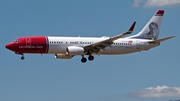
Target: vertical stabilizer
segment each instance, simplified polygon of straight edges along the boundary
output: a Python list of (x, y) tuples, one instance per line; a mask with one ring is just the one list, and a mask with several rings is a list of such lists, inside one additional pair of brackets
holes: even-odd
[(154, 15), (145, 26), (137, 35), (132, 36), (128, 37), (130, 38), (145, 39), (154, 40), (158, 39), (161, 25), (163, 14), (164, 16), (164, 10), (158, 10)]

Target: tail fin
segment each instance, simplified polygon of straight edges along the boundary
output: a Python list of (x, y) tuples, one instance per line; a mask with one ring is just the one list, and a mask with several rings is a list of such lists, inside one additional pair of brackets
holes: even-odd
[(158, 39), (161, 25), (162, 19), (164, 14), (164, 10), (158, 10), (154, 15), (145, 26), (137, 35), (131, 36), (128, 38), (132, 38), (145, 39), (154, 40)]

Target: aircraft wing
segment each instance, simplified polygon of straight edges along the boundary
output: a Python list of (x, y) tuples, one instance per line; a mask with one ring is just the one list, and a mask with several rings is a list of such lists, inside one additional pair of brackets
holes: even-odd
[(84, 46), (85, 51), (90, 50), (93, 52), (99, 52), (101, 48), (102, 49), (104, 50), (106, 47), (110, 46), (110, 48), (112, 43), (113, 45), (113, 41), (114, 41), (127, 35), (132, 33), (133, 30), (135, 26), (136, 22), (134, 22), (131, 26), (127, 32), (121, 34), (110, 38), (96, 43), (90, 45)]
[(176, 36), (172, 36), (168, 37), (156, 40), (148, 42), (151, 43), (159, 43), (167, 40), (175, 37)]

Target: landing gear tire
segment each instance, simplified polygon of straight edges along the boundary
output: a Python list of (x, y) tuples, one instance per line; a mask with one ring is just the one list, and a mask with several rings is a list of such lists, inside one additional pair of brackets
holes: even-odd
[(88, 58), (89, 62), (90, 61), (94, 60), (94, 56), (91, 56), (91, 54)]
[(21, 60), (24, 60), (26, 58), (23, 56), (22, 55)]
[(82, 63), (84, 63), (88, 60), (87, 59), (83, 57), (81, 60)]

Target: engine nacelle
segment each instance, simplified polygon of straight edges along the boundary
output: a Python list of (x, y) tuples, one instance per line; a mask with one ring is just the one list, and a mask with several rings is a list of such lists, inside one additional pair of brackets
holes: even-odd
[(55, 54), (55, 58), (58, 59), (71, 59), (73, 56), (72, 55), (62, 54)]
[(71, 55), (84, 55), (84, 48), (83, 47), (73, 46), (69, 46), (68, 48), (67, 46), (66, 53), (66, 54)]

